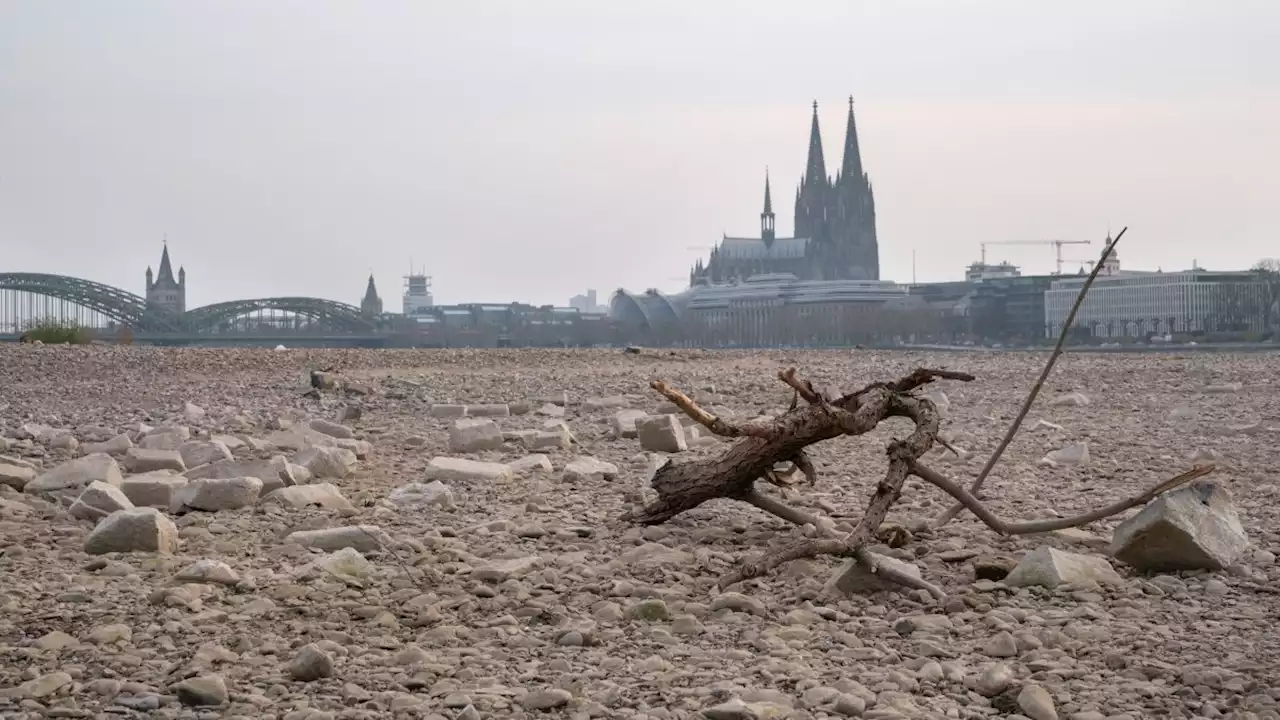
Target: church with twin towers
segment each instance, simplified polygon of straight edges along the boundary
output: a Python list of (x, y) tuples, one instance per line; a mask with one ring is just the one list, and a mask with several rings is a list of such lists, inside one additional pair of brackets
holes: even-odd
[(700, 259), (690, 273), (690, 285), (730, 283), (761, 274), (788, 273), (802, 280), (880, 280), (873, 188), (862, 162), (852, 100), (850, 96), (842, 162), (834, 178), (829, 175), (825, 161), (817, 105), (814, 101), (805, 172), (796, 189), (793, 237), (776, 236), (771, 187), (766, 169), (759, 237), (723, 237), (705, 263)]

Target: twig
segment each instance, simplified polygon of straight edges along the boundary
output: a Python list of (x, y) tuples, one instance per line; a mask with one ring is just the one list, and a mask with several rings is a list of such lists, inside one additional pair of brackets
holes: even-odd
[(1131, 508), (1148, 503), (1154, 498), (1213, 472), (1214, 466), (1198, 465), (1135, 496), (1121, 500), (1103, 508), (1074, 517), (1018, 523), (1005, 521), (996, 516), (968, 491), (939, 473), (921, 464), (917, 461), (912, 461), (911, 473), (939, 488), (959, 501), (963, 508), (967, 508), (985, 524), (1001, 535), (1018, 535), (1039, 533), (1080, 526), (1115, 515)]
[(867, 571), (879, 576), (884, 579), (906, 587), (923, 590), (927, 592), (940, 603), (945, 603), (948, 598), (947, 594), (937, 586), (923, 579), (901, 572), (886, 564), (882, 564), (876, 561), (874, 556), (864, 547), (858, 548), (855, 552), (855, 558)]
[[(1054, 348), (1049, 358), (1011, 425), (1002, 440), (968, 489), (971, 494), (977, 493), (1014, 438), (1062, 352), (1065, 341), (1079, 309), (1090, 288), (1103, 266), (1106, 259), (1127, 230), (1127, 225), (1114, 238), (1104, 250), (1102, 258), (1094, 267), (1082, 286), (1067, 316)], [(956, 504), (943, 513), (931, 524), (937, 529), (954, 519), (965, 506)]]
[(794, 389), (797, 395), (811, 405), (825, 404), (825, 400), (822, 398), (821, 394), (816, 391), (811, 382), (796, 377), (796, 368), (792, 367), (778, 373), (779, 379), (790, 387)]
[(780, 501), (761, 493), (757, 489), (740, 498), (744, 501), (772, 515), (799, 526), (810, 525), (821, 530), (820, 519), (801, 510), (792, 507)]
[(740, 425), (730, 424), (703, 409), (693, 400), (678, 390), (669, 386), (662, 380), (651, 381), (651, 387), (675, 405), (689, 417), (715, 434), (724, 437), (769, 437), (773, 432), (772, 426), (755, 423), (747, 423)]
[(379, 547), (383, 551), (395, 559), (397, 563), (412, 583), (423, 589), (428, 587), (425, 583), (425, 578), (421, 581), (415, 578), (409, 567), (403, 560), (400, 555), (392, 550), (378, 537), (360, 525), (354, 526), (362, 533), (374, 541)]

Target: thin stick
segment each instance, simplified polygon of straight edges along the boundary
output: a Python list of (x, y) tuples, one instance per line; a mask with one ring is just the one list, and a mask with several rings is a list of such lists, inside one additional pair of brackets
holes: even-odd
[(1136, 506), (1143, 505), (1162, 494), (1170, 491), (1209, 474), (1214, 470), (1214, 466), (1198, 465), (1135, 496), (1121, 500), (1103, 508), (1074, 517), (1017, 523), (1002, 520), (989, 510), (971, 493), (944, 476), (916, 461), (912, 463), (911, 473), (949, 494), (977, 516), (983, 523), (1001, 535), (1024, 535), (1082, 526), (1117, 514)]
[(926, 591), (940, 603), (945, 603), (948, 598), (947, 594), (937, 586), (922, 579), (899, 571), (888, 565), (877, 562), (873, 554), (864, 547), (858, 548), (855, 552), (855, 557), (858, 563), (871, 573), (891, 582), (907, 587)]
[[(1108, 257), (1127, 230), (1127, 225), (1114, 238), (1104, 251), (1101, 260), (1096, 264), (1081, 288), (1068, 314), (1053, 350), (1038, 379), (1025, 400), (1018, 414), (1000, 443), (969, 488), (969, 493), (976, 494), (979, 490), (1012, 441), (1042, 388), (1062, 351), (1067, 336), (1085, 297)], [(957, 503), (939, 516), (932, 524), (934, 528), (939, 528), (954, 519), (965, 507)]]
[(811, 515), (768, 496), (756, 490), (752, 491), (740, 499), (772, 515), (799, 526), (811, 525), (821, 531), (820, 519), (816, 516)]
[(774, 433), (772, 426), (749, 423), (734, 425), (726, 422), (703, 409), (693, 400), (678, 390), (669, 386), (662, 380), (651, 381), (651, 387), (675, 405), (689, 417), (715, 434), (724, 437), (771, 437)]

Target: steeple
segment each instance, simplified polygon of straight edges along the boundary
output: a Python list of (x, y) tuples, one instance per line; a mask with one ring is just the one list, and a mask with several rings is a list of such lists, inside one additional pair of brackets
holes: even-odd
[(763, 211), (761, 214), (761, 237), (767, 245), (771, 244), (776, 237), (775, 230), (775, 215), (772, 209), (771, 194), (768, 170), (766, 167), (766, 173)]
[(850, 95), (848, 117), (841, 177), (849, 182), (856, 182), (862, 178), (864, 172), (861, 159), (854, 112), (854, 100)]
[(379, 299), (374, 278), (372, 274), (370, 274), (367, 284), (366, 292), (364, 296), (364, 301), (376, 300)]
[(383, 305), (377, 291), (372, 272), (369, 277), (365, 294), (361, 302), (361, 314), (366, 317), (375, 317), (383, 314)]
[(157, 283), (166, 283), (170, 285), (177, 285), (172, 269), (166, 241), (163, 249), (162, 256), (157, 277)]
[(806, 170), (804, 180), (805, 184), (825, 183), (827, 178), (817, 111), (818, 105), (816, 99), (813, 103), (813, 113)]

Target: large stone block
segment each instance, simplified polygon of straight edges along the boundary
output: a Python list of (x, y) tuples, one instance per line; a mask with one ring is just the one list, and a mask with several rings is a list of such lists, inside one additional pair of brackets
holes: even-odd
[(1051, 588), (1062, 584), (1085, 585), (1096, 583), (1103, 585), (1119, 585), (1124, 581), (1105, 558), (1061, 551), (1047, 546), (1041, 546), (1024, 556), (1003, 581), (1008, 586), (1015, 587), (1036, 585)]
[(470, 405), (466, 406), (466, 415), (470, 417), (506, 417), (510, 415), (510, 411), (509, 406), (505, 403), (495, 403), (493, 404), (488, 404)]
[(636, 425), (642, 449), (646, 450), (671, 453), (685, 451), (687, 447), (685, 432), (676, 415), (672, 414), (663, 414), (644, 417), (636, 421)]
[(377, 526), (371, 525), (354, 526), (298, 531), (287, 535), (284, 541), (297, 543), (304, 546), (330, 552), (346, 548), (350, 548), (363, 553), (375, 552), (389, 547), (393, 542), (389, 535)]
[(172, 506), (175, 493), (189, 482), (188, 478), (169, 471), (159, 471), (151, 473), (131, 476), (124, 479), (119, 486), (121, 490), (134, 506), (168, 509)]
[(1248, 539), (1239, 520), (1235, 507), (1227, 490), (1213, 483), (1202, 482), (1162, 495), (1133, 517), (1121, 523), (1114, 532), (1110, 553), (1119, 560), (1141, 571), (1158, 572), (1200, 569), (1218, 570), (1233, 564), (1248, 546)]
[(299, 466), (289, 463), (283, 455), (276, 455), (267, 460), (237, 461), (219, 461), (188, 470), (184, 475), (191, 480), (212, 478), (258, 477), (263, 483), (262, 493), (265, 494), (281, 487), (303, 484), (303, 480), (296, 476), (301, 472), (309, 472)]
[(338, 439), (354, 439), (354, 432), (350, 427), (337, 423), (323, 419), (315, 419), (310, 422), (309, 426), (314, 431)]
[(353, 470), (357, 462), (357, 457), (352, 451), (336, 447), (311, 446), (301, 451), (294, 459), (294, 463), (307, 469), (314, 478), (346, 478)]
[(128, 450), (125, 456), (125, 465), (131, 473), (143, 473), (161, 470), (173, 470), (179, 472), (185, 471), (187, 467), (179, 450), (153, 450), (135, 447)]
[(18, 491), (22, 491), (27, 484), (36, 478), (36, 472), (33, 468), (16, 464), (12, 464), (0, 458), (0, 484), (7, 485)]
[(69, 509), (69, 514), (77, 518), (95, 520), (105, 517), (119, 510), (133, 509), (134, 505), (119, 487), (99, 481), (95, 481), (85, 488)]
[(450, 430), (449, 437), (449, 451), (457, 453), (473, 453), (501, 449), (503, 442), (503, 434), (496, 424), (489, 419), (464, 417), (456, 420)]
[(427, 480), (440, 480), (445, 482), (468, 481), (505, 481), (513, 479), (514, 475), (510, 467), (505, 464), (476, 461), (462, 458), (436, 457), (430, 461), (425, 474)]
[[(902, 586), (883, 579), (878, 575), (869, 571), (854, 559), (850, 559), (842, 565), (832, 577), (825, 588), (827, 592), (834, 594), (863, 594), (887, 590), (906, 591)], [(921, 575), (919, 567), (911, 563), (875, 553), (869, 553), (876, 563), (890, 568), (908, 576), (920, 579)]]
[(174, 492), (171, 507), (172, 512), (181, 512), (188, 509), (211, 511), (233, 510), (254, 505), (258, 500), (263, 484), (260, 479), (253, 477), (241, 477), (239, 478), (205, 478), (191, 481)]
[(123, 454), (135, 446), (127, 433), (121, 433), (101, 442), (89, 443), (82, 446), (82, 450), (85, 454), (104, 453), (114, 455)]
[(317, 506), (325, 509), (346, 510), (355, 510), (353, 504), (343, 496), (337, 487), (329, 483), (312, 484), (283, 487), (273, 491), (261, 499), (260, 504), (264, 505), (277, 504), (286, 507), (297, 509), (313, 506)]
[(570, 462), (565, 468), (563, 478), (566, 482), (580, 482), (594, 484), (615, 478), (618, 473), (617, 467), (611, 463), (605, 462), (593, 457), (581, 457)]
[(117, 511), (102, 519), (85, 538), (84, 551), (90, 554), (102, 554), (116, 552), (148, 552), (171, 554), (177, 550), (178, 532), (174, 523), (154, 508), (136, 508)]
[(429, 412), (430, 416), (438, 418), (458, 418), (466, 416), (468, 409), (466, 405), (454, 404), (442, 404), (438, 403), (430, 406)]
[(198, 440), (186, 442), (182, 445), (179, 451), (183, 462), (187, 468), (191, 468), (219, 461), (232, 460), (233, 456), (229, 448), (222, 442), (215, 440)]
[(616, 412), (610, 420), (611, 428), (615, 437), (620, 438), (638, 438), (637, 422), (648, 416), (644, 411), (632, 409), (624, 409)]
[(95, 453), (59, 465), (28, 482), (23, 489), (27, 493), (41, 493), (78, 492), (95, 481), (100, 481), (119, 486), (122, 477), (119, 466), (113, 458), (103, 453)]

